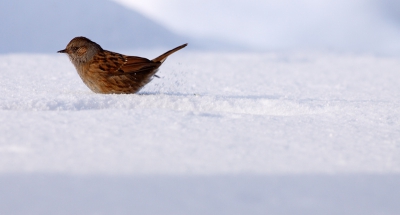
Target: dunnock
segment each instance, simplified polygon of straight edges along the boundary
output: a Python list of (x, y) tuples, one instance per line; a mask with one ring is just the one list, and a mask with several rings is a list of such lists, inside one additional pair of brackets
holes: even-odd
[(70, 59), (84, 83), (94, 92), (108, 94), (112, 93), (119, 94), (123, 94), (136, 93), (144, 86), (151, 81), (158, 69), (168, 56), (177, 51), (187, 46), (187, 44), (182, 45), (163, 54), (152, 60), (140, 57), (132, 56), (128, 56), (102, 49), (101, 46), (85, 37), (76, 37), (70, 41), (66, 48), (66, 49), (58, 51), (58, 53), (67, 53)]

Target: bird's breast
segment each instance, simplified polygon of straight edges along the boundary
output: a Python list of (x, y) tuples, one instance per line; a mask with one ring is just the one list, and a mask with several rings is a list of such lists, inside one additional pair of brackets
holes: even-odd
[(104, 77), (97, 71), (91, 71), (94, 69), (91, 69), (90, 64), (85, 64), (87, 65), (80, 65), (76, 66), (76, 69), (80, 77), (86, 86), (94, 92), (97, 93), (103, 93), (101, 89), (101, 82), (103, 82)]

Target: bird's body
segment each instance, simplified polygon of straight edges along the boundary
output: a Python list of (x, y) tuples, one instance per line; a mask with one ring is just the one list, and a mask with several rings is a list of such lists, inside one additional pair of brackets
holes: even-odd
[(79, 75), (85, 84), (95, 93), (103, 93), (108, 94), (112, 93), (119, 94), (123, 94), (136, 93), (144, 86), (149, 83), (161, 65), (169, 55), (185, 47), (187, 44), (182, 45), (163, 54), (152, 60), (140, 57), (132, 56), (128, 56), (102, 49), (100, 45), (84, 37), (76, 37), (68, 44), (66, 49), (59, 51), (59, 53), (67, 53), (71, 61), (74, 65)]

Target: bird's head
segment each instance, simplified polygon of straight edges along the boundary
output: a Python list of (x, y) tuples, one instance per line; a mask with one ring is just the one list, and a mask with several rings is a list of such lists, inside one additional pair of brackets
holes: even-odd
[(91, 60), (98, 52), (103, 50), (100, 45), (96, 43), (85, 37), (76, 37), (70, 41), (65, 49), (63, 50), (58, 51), (58, 53), (64, 53), (68, 54), (69, 57), (73, 64), (76, 65), (83, 64)]

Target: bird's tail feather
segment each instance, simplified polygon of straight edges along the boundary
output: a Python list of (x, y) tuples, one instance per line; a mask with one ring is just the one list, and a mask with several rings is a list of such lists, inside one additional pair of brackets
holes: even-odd
[(173, 49), (167, 52), (152, 60), (154, 62), (158, 62), (163, 63), (166, 59), (168, 56), (181, 49), (187, 46), (187, 42), (186, 44), (184, 44)]

